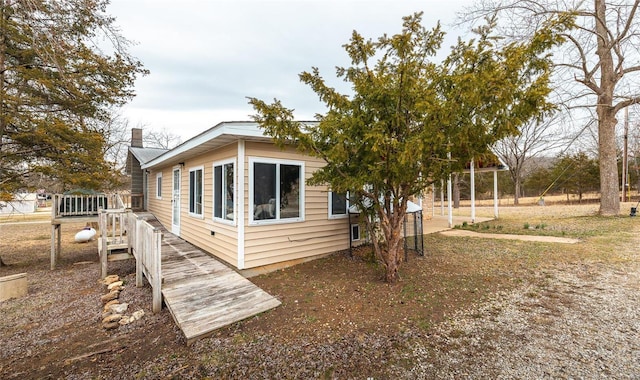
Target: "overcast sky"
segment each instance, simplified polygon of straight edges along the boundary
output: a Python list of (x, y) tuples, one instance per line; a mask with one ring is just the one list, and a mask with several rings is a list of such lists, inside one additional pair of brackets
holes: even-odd
[(137, 44), (131, 48), (131, 53), (141, 60), (151, 74), (136, 81), (136, 97), (122, 112), (132, 126), (142, 126), (146, 129), (166, 129), (182, 137), (184, 141), (223, 121), (248, 120), (253, 111), (247, 103), (248, 96), (270, 101), (274, 98), (280, 99), (286, 107), (295, 109), (296, 118), (307, 121), (325, 110), (315, 94), (298, 80), (298, 74), (316, 66), (330, 85), (340, 88), (343, 84), (335, 75), (335, 66), (346, 66), (350, 63), (342, 45), (348, 42), (353, 29), (368, 38), (376, 38), (385, 33), (394, 34), (400, 31), (402, 17), (418, 11), (424, 11), (423, 24), (431, 29), (439, 19), (448, 35), (445, 45), (446, 51), (464, 31), (450, 28), (456, 14), (473, 0), (327, 0), (287, 0), (273, 1), (243, 0), (113, 0), (107, 11), (116, 18), (124, 36)]

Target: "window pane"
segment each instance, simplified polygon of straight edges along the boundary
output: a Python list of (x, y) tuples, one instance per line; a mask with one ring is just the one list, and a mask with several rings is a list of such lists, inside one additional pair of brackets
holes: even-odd
[(347, 200), (346, 193), (341, 193), (331, 192), (331, 215), (345, 215), (347, 212)]
[(195, 213), (199, 215), (202, 215), (202, 193), (203, 185), (202, 187), (203, 181), (203, 171), (201, 170), (197, 170), (196, 173), (196, 209)]
[(300, 174), (300, 166), (296, 165), (286, 165), (282, 164), (280, 168), (280, 219), (291, 218), (298, 218), (300, 215), (300, 194), (299, 190)]
[(254, 195), (253, 203), (254, 207), (254, 220), (272, 219), (276, 219), (276, 211), (275, 207), (276, 203), (276, 164), (254, 163), (253, 191)]
[(190, 171), (189, 176), (189, 212), (194, 214), (195, 210), (195, 173), (194, 171)]
[(226, 191), (225, 200), (225, 212), (223, 217), (228, 220), (234, 220), (234, 198), (235, 186), (234, 165), (231, 163), (224, 165), (225, 179), (225, 183), (224, 181)]
[(159, 176), (157, 178), (157, 190), (156, 188), (157, 193), (156, 194), (158, 198), (162, 196), (162, 178), (163, 177)]
[(222, 187), (223, 189), (222, 178), (222, 166), (215, 166), (214, 169), (214, 217), (221, 218), (223, 217), (222, 210), (223, 198)]
[(198, 215), (202, 215), (202, 170), (200, 169), (198, 170), (190, 171), (189, 176), (189, 210), (190, 212)]

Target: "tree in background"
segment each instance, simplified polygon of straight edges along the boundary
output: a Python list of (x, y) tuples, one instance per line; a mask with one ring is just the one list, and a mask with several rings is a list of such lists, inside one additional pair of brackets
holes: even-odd
[[(95, 127), (105, 139), (104, 151), (103, 155), (107, 163), (112, 166), (113, 170), (116, 175), (125, 171), (128, 149), (131, 144), (131, 127), (129, 121), (115, 111), (110, 114), (108, 118)], [(143, 143), (145, 147), (149, 148), (172, 149), (181, 143), (181, 137), (172, 133), (165, 128), (158, 130), (149, 128), (144, 130), (143, 136)], [(106, 190), (117, 190), (121, 184), (115, 179), (111, 183), (107, 183), (106, 186), (113, 186), (104, 188)], [(144, 129), (144, 126), (140, 125), (136, 127)]]
[(65, 189), (83, 187), (96, 189), (113, 180), (114, 168), (104, 158), (106, 139), (104, 128), (112, 107), (122, 105), (134, 96), (133, 85), (136, 77), (146, 73), (140, 62), (127, 53), (128, 41), (121, 36), (114, 25), (114, 19), (105, 13), (108, 0), (0, 0), (0, 194), (7, 196), (22, 188), (29, 188), (28, 178), (38, 174), (57, 180)]
[(564, 155), (560, 156), (552, 168), (550, 173), (554, 180), (552, 189), (561, 189), (567, 196), (567, 201), (569, 201), (569, 195), (574, 194), (578, 196), (579, 203), (581, 202), (584, 193), (591, 191), (597, 190), (599, 185), (599, 171), (598, 160), (591, 158), (584, 152), (580, 152), (570, 155)]
[(429, 31), (421, 25), (422, 13), (404, 18), (402, 32), (392, 36), (383, 35), (375, 41), (367, 40), (355, 31), (345, 49), (352, 61), (351, 67), (337, 69), (337, 75), (351, 84), (353, 93), (350, 97), (327, 85), (317, 69), (300, 74), (301, 80), (312, 88), (329, 109), (324, 115), (317, 115), (317, 123), (305, 124), (294, 121), (293, 111), (285, 107), (276, 99), (271, 105), (255, 98), (249, 98), (256, 112), (253, 117), (281, 148), (293, 143), (303, 153), (322, 159), (327, 164), (312, 175), (309, 184), (327, 184), (335, 192), (349, 192), (361, 211), (377, 222), (369, 225), (374, 247), (375, 253), (385, 269), (385, 281), (396, 282), (402, 258), (402, 227), (409, 199), (454, 172), (461, 172), (470, 160), (487, 154), (496, 141), (517, 132), (520, 126), (553, 108), (545, 99), (549, 92), (548, 72), (551, 62), (547, 59), (546, 51), (558, 42), (556, 32), (566, 27), (561, 23), (553, 23), (529, 40), (498, 49), (491, 33), (494, 20), (476, 30), (477, 38), (468, 42), (460, 40), (442, 64), (433, 63), (444, 34), (438, 26)]
[(522, 185), (526, 174), (527, 164), (531, 159), (554, 150), (567, 143), (562, 132), (557, 127), (558, 117), (551, 117), (543, 121), (533, 120), (523, 125), (520, 129), (520, 133), (505, 138), (499, 141), (494, 147), (494, 151), (507, 165), (509, 169), (508, 171), (513, 185), (514, 205), (518, 205), (520, 197), (522, 193)]
[(555, 57), (558, 92), (568, 109), (588, 108), (594, 112), (598, 122), (597, 135), (600, 172), (600, 187), (601, 199), (599, 212), (603, 215), (617, 215), (620, 209), (619, 182), (617, 162), (616, 129), (618, 112), (625, 108), (640, 103), (640, 91), (636, 84), (640, 78), (640, 69), (637, 46), (640, 42), (640, 24), (637, 13), (640, 0), (613, 2), (603, 0), (581, 1), (533, 0), (482, 0), (477, 3), (476, 9), (465, 14), (465, 20), (476, 20), (489, 14), (498, 14), (508, 21), (499, 32), (510, 40), (518, 40), (530, 34), (546, 20), (567, 12), (576, 15), (576, 28), (566, 32), (566, 43)]

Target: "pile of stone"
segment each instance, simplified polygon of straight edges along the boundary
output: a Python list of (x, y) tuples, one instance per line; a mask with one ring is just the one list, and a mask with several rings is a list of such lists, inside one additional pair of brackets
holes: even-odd
[(124, 289), (123, 281), (119, 277), (118, 275), (110, 275), (100, 282), (107, 286), (107, 293), (100, 297), (103, 305), (104, 305), (102, 317), (102, 327), (107, 330), (116, 329), (122, 325), (126, 325), (141, 319), (144, 315), (144, 311), (141, 309), (134, 312), (130, 315), (125, 314), (128, 308), (128, 303), (120, 303), (119, 298), (120, 294)]

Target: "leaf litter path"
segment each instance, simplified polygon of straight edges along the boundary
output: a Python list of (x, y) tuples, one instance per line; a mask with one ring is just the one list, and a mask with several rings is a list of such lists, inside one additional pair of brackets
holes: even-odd
[(446, 236), (461, 237), (486, 238), (493, 239), (515, 240), (537, 242), (561, 243), (566, 244), (575, 244), (580, 242), (579, 239), (549, 236), (529, 235), (500, 234), (490, 233), (480, 233), (472, 231), (457, 229), (452, 229), (450, 230), (442, 231), (439, 233)]

